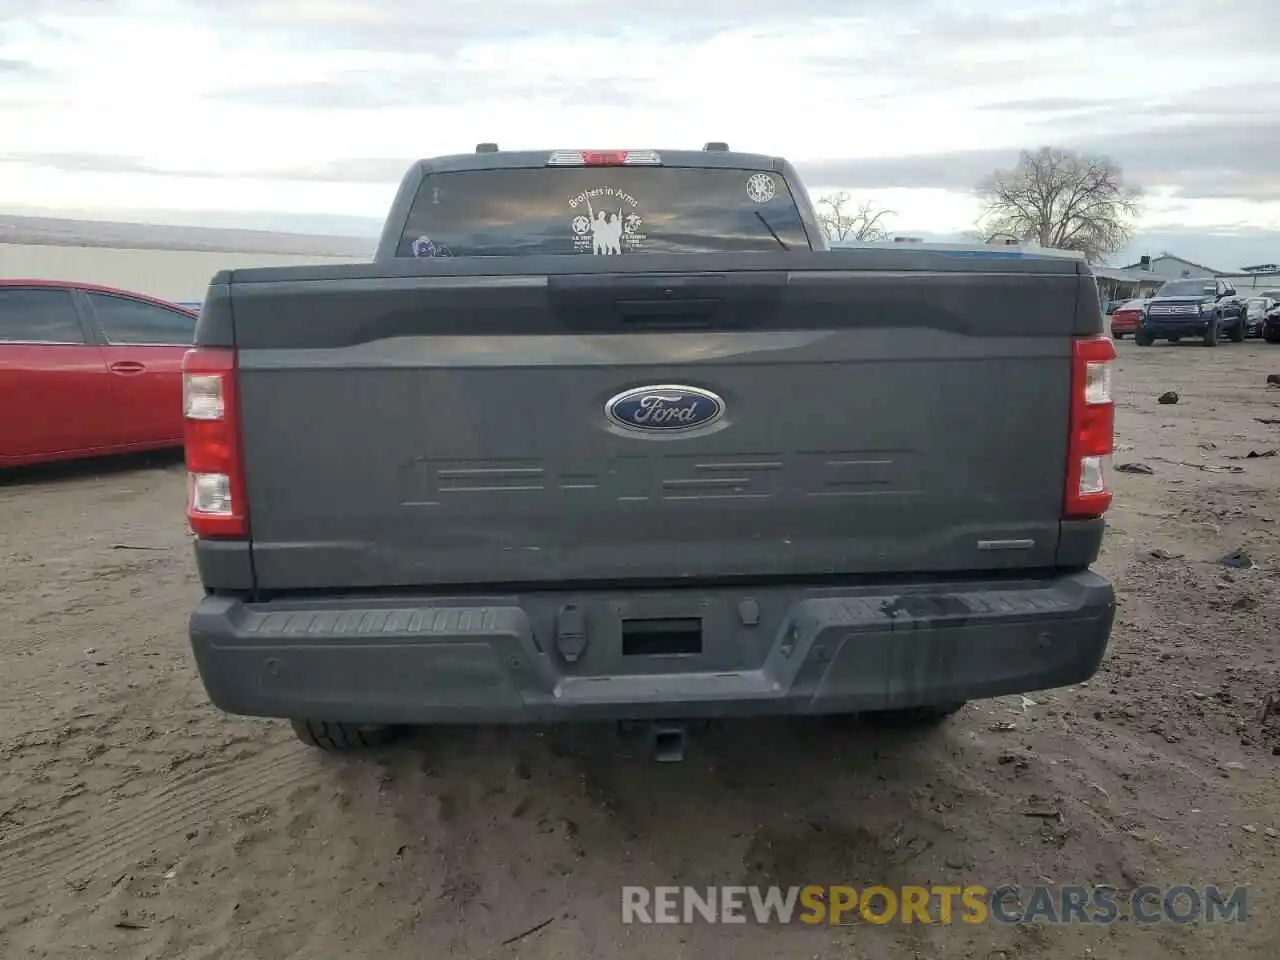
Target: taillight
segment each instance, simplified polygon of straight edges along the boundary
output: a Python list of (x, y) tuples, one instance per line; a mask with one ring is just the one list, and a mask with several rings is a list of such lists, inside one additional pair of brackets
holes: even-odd
[(239, 426), (239, 407), (236, 386), (236, 366), (234, 350), (197, 348), (187, 351), (183, 360), (184, 441), (187, 476), (187, 515), (192, 532), (201, 537), (244, 537), (249, 533)]
[(1108, 336), (1074, 340), (1073, 350), (1068, 458), (1064, 510), (1064, 517), (1070, 519), (1089, 519), (1103, 516), (1112, 503), (1109, 476), (1114, 445), (1114, 402), (1112, 390), (1112, 369), (1116, 354), (1114, 344)]
[(547, 162), (548, 166), (606, 166), (639, 165), (656, 166), (661, 164), (661, 159), (656, 152), (647, 150), (639, 151), (605, 150), (561, 150), (553, 152)]

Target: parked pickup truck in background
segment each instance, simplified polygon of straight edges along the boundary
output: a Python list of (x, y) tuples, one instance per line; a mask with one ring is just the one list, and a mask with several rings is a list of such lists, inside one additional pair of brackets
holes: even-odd
[(188, 515), (205, 595), (190, 620), (190, 638), (207, 695), (225, 712), (290, 719), (304, 742), (330, 749), (377, 742), (408, 725), (639, 719), (678, 756), (683, 720), (767, 714), (867, 713), (932, 722), (969, 700), (1065, 685), (1091, 677), (1105, 652), (1116, 606), (1112, 584), (1091, 569), (1103, 538), (1113, 433), (1110, 341), (1089, 267), (1076, 255), (956, 254), (910, 245), (829, 251), (796, 171), (785, 160), (724, 150), (500, 152), (484, 144), (476, 153), (417, 162), (405, 175), (372, 264), (225, 270), (212, 280), (186, 364)]
[(1206, 346), (1216, 346), (1224, 332), (1231, 341), (1243, 342), (1247, 329), (1247, 305), (1229, 281), (1212, 278), (1171, 280), (1165, 283), (1148, 302), (1134, 337), (1138, 346), (1150, 346), (1157, 338), (1177, 342), (1184, 337), (1201, 337)]

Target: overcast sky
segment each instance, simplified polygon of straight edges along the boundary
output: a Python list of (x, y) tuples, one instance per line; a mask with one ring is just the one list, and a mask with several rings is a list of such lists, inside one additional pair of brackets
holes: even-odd
[(952, 232), (971, 228), (976, 207), (968, 191), (982, 174), (1015, 161), (1018, 149), (1050, 143), (1110, 153), (1150, 195), (1139, 246), (1176, 245), (1174, 252), (1226, 267), (1280, 259), (1280, 2), (1276, 0), (1022, 0), (998, 4), (973, 0), (646, 0), (632, 4), (555, 0), (477, 0), (473, 4), (394, 0), (0, 0), (0, 211), (313, 229), (320, 225), (364, 229), (383, 213), (407, 164), (418, 156), (465, 151), (488, 139), (512, 148), (583, 146), (685, 147), (725, 139), (733, 148), (785, 155), (796, 161), (814, 194), (842, 188), (891, 208), (898, 231)]

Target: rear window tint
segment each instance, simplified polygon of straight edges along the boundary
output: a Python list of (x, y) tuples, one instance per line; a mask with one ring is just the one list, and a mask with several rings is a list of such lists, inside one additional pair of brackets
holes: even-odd
[(398, 257), (498, 257), (532, 255), (616, 255), (729, 253), (810, 249), (796, 203), (785, 180), (774, 171), (655, 167), (556, 167), (436, 173), (425, 178), (416, 197), (397, 252)]

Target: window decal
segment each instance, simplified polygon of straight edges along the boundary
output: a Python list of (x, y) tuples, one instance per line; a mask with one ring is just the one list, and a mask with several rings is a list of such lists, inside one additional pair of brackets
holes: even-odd
[(776, 185), (773, 177), (766, 173), (755, 173), (746, 180), (746, 192), (748, 197), (753, 203), (762, 204), (770, 202), (776, 194)]
[(643, 244), (646, 238), (641, 229), (643, 218), (637, 211), (640, 202), (632, 195), (614, 187), (596, 187), (582, 192), (569, 200), (569, 209), (574, 212), (570, 222), (575, 253), (598, 255), (618, 255), (636, 249)]

